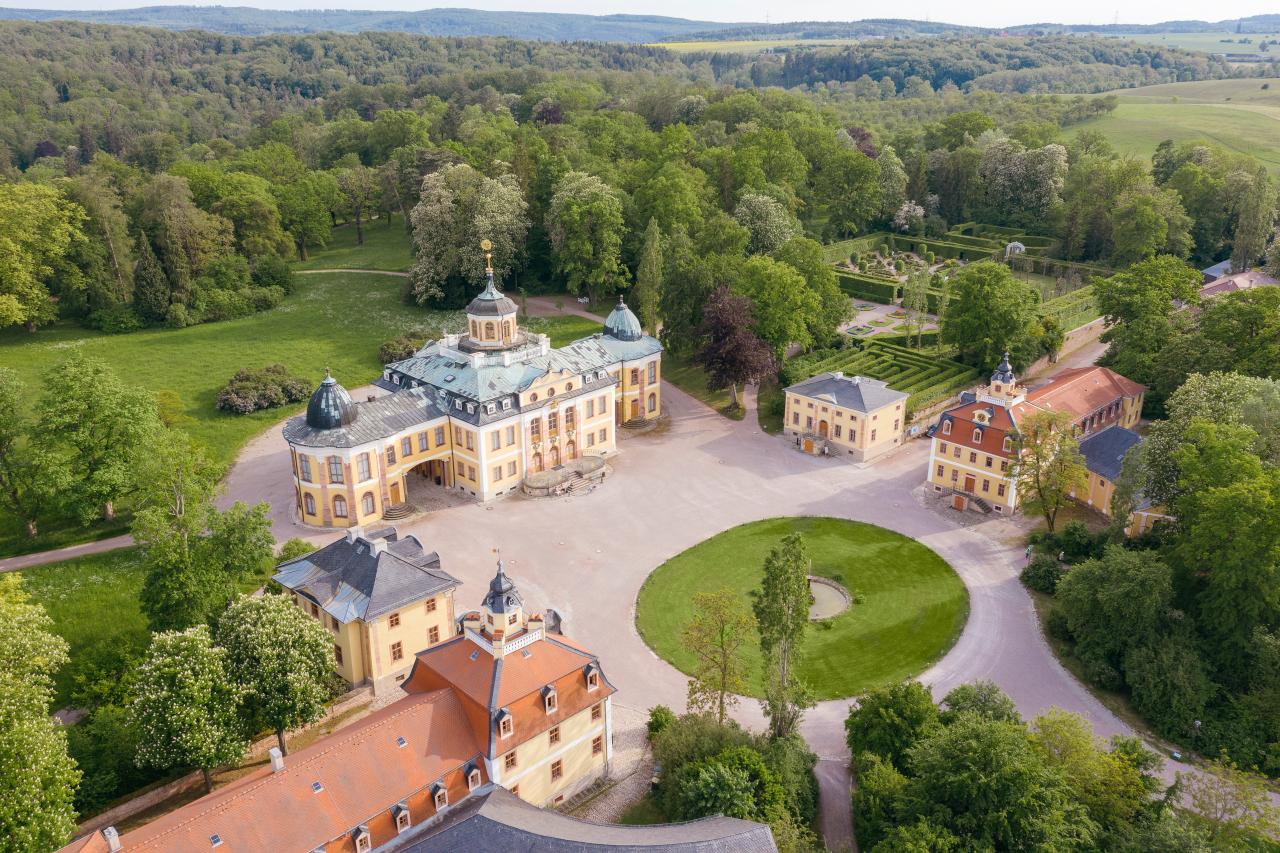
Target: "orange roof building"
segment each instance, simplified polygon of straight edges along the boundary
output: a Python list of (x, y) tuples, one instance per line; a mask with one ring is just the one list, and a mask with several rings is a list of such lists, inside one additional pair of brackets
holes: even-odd
[[(466, 613), (459, 621), (457, 635), (419, 653), (403, 686), (408, 695), (357, 723), (284, 758), (273, 747), (271, 764), (121, 837), (112, 827), (79, 839), (63, 850), (90, 853), (222, 850), (362, 853), (409, 840), (399, 837), (443, 816), (455, 804), (499, 785), (533, 806), (558, 805), (606, 774), (612, 754), (611, 686), (594, 655), (551, 629), (540, 614), (526, 614), (522, 597), (500, 564), (479, 610)], [(742, 832), (739, 822), (723, 831)]]
[(975, 508), (985, 512), (1011, 514), (1017, 509), (1016, 446), (1020, 423), (1035, 412), (1061, 412), (1070, 415), (1077, 432), (1086, 437), (1116, 425), (1131, 430), (1140, 420), (1146, 388), (1107, 368), (1094, 366), (1064, 370), (1047, 384), (1030, 392), (1017, 380), (1006, 354), (986, 385), (961, 395), (961, 404), (943, 412), (933, 434), (926, 483), (935, 493), (945, 494), (955, 509)]

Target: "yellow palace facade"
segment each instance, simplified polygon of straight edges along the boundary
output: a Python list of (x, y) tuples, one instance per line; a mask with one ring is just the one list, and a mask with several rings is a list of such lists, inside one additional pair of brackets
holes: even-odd
[(429, 342), (409, 359), (387, 365), (375, 385), (390, 393), (359, 404), (328, 374), (309, 402), (306, 415), (290, 419), (283, 431), (290, 448), (298, 518), (305, 524), (324, 527), (346, 527), (377, 522), (409, 500), (411, 490), (434, 487), (461, 490), (483, 502), (517, 490), (526, 475), (554, 469), (585, 456), (609, 457), (616, 451), (616, 431), (623, 422), (652, 420), (660, 416), (661, 343), (644, 333), (638, 319), (620, 299), (601, 332), (559, 348), (552, 348), (547, 337), (520, 329), (515, 303), (496, 289), (491, 268), (485, 289), (467, 306), (467, 331)]

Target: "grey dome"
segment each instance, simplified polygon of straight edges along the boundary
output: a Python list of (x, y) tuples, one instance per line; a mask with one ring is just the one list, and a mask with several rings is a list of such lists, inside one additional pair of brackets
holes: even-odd
[(489, 270), (487, 284), (483, 291), (468, 304), (466, 311), (468, 315), (493, 316), (512, 314), (516, 313), (517, 307), (513, 301), (498, 290), (495, 285), (492, 271)]
[(1009, 360), (1009, 353), (1006, 351), (1001, 362), (991, 377), (991, 382), (995, 383), (1014, 384), (1016, 380), (1011, 366)]
[(326, 376), (308, 402), (306, 417), (306, 423), (310, 428), (325, 430), (348, 426), (356, 420), (357, 409), (346, 389), (336, 382), (326, 368)]
[(489, 590), (482, 603), (485, 608), (494, 614), (498, 614), (510, 612), (522, 606), (522, 598), (509, 578), (505, 575), (502, 563), (499, 559), (496, 574), (489, 586)]
[(625, 304), (620, 295), (618, 303), (606, 319), (604, 333), (609, 336), (624, 341), (637, 341), (644, 336), (643, 328), (637, 317)]

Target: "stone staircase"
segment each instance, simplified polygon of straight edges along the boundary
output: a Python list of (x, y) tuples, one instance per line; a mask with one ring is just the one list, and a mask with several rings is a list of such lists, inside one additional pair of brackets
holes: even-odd
[(969, 499), (974, 504), (985, 514), (991, 514), (993, 510), (990, 504), (981, 497), (974, 496), (970, 496)]
[(570, 496), (579, 494), (590, 490), (593, 486), (592, 482), (583, 477), (580, 473), (574, 472), (566, 487), (565, 494)]
[(411, 504), (403, 501), (402, 503), (391, 505), (384, 510), (382, 517), (383, 521), (396, 521), (405, 519), (417, 512), (417, 508)]

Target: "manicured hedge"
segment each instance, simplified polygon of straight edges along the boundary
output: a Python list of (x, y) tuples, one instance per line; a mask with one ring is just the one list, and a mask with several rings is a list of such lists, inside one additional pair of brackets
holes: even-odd
[(837, 283), (845, 293), (855, 298), (886, 304), (894, 304), (898, 294), (898, 283), (893, 279), (862, 273), (855, 273), (843, 270), (836, 270)]
[(1095, 303), (1090, 285), (1043, 303), (1041, 310), (1044, 315), (1053, 317), (1064, 331), (1069, 331), (1097, 319), (1101, 314)]

